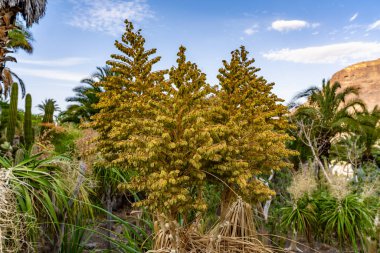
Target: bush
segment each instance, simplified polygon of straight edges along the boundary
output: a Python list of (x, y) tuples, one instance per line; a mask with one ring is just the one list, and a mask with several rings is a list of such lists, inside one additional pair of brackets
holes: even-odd
[(331, 237), (331, 235), (335, 235), (341, 249), (348, 246), (352, 247), (357, 253), (364, 245), (366, 236), (370, 235), (373, 231), (375, 214), (373, 206), (368, 204), (372, 202), (365, 201), (355, 194), (350, 194), (340, 199), (327, 195), (321, 195), (321, 199), (318, 200), (318, 205), (320, 212), (320, 219), (321, 225), (324, 229), (324, 237)]

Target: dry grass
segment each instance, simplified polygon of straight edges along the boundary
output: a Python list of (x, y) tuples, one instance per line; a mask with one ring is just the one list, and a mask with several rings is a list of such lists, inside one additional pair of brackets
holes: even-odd
[(329, 189), (332, 196), (339, 200), (341, 200), (349, 194), (350, 194), (349, 183), (349, 181), (347, 177), (345, 176), (335, 175), (331, 177), (331, 184), (329, 184)]
[(242, 253), (270, 253), (272, 251), (266, 247), (257, 239), (257, 235), (253, 219), (253, 214), (251, 206), (239, 197), (236, 201), (232, 203), (224, 219), (219, 221), (212, 230), (204, 234), (200, 234), (197, 222), (193, 223), (190, 227), (180, 227), (176, 221), (166, 222), (164, 216), (159, 216), (155, 224), (155, 229), (157, 229), (154, 249), (149, 253), (186, 253)]
[(304, 168), (298, 172), (293, 176), (293, 180), (291, 184), (287, 189), (290, 194), (291, 194), (292, 198), (295, 202), (297, 201), (305, 195), (309, 196), (315, 191), (318, 186), (316, 179), (312, 170), (306, 167), (307, 168)]

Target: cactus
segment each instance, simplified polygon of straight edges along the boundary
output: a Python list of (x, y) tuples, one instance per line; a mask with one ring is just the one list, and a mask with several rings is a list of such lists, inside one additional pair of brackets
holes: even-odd
[(17, 111), (18, 101), (18, 85), (17, 83), (13, 83), (11, 90), (11, 94), (9, 112), (9, 120), (7, 126), (7, 138), (8, 142), (12, 145), (14, 140), (15, 132), (16, 127), (18, 110)]
[(20, 163), (24, 160), (25, 156), (25, 151), (22, 149), (18, 149), (15, 154), (15, 158), (14, 159), (15, 165), (16, 165)]
[(30, 94), (27, 94), (25, 100), (25, 107), (24, 126), (24, 141), (26, 149), (29, 149), (32, 144), (34, 140), (33, 130), (32, 125), (32, 114), (31, 110), (32, 106), (32, 98)]

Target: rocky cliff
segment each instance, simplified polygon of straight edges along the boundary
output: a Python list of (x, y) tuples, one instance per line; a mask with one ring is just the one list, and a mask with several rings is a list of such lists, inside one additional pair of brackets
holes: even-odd
[(375, 60), (363, 62), (352, 65), (339, 71), (332, 76), (331, 81), (333, 83), (337, 81), (341, 84), (343, 88), (350, 86), (355, 86), (360, 87), (359, 96), (366, 104), (369, 110), (372, 110), (376, 105), (380, 105), (380, 59)]

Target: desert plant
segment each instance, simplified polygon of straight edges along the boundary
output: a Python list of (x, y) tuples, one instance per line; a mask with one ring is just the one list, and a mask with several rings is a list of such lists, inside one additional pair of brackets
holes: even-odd
[(30, 148), (33, 143), (34, 139), (32, 124), (32, 98), (30, 94), (27, 94), (25, 100), (25, 106), (24, 125), (24, 138), (25, 146), (28, 150)]
[(18, 110), (17, 111), (18, 101), (18, 84), (16, 83), (15, 82), (12, 86), (11, 97), (10, 101), (9, 114), (9, 118), (7, 126), (7, 138), (8, 142), (12, 144), (14, 139), (16, 127)]
[[(224, 60), (218, 74), (219, 88), (214, 96), (210, 96), (212, 105), (209, 115), (213, 123), (211, 134), (214, 143), (209, 155), (212, 161), (208, 171), (220, 178), (245, 199), (251, 201), (263, 201), (275, 193), (261, 179), (269, 176), (275, 171), (293, 166), (285, 158), (297, 154), (287, 148), (286, 142), (293, 139), (283, 131), (290, 127), (287, 117), (283, 117), (288, 113), (286, 107), (280, 103), (282, 99), (276, 96), (273, 92), (274, 83), (270, 83), (262, 76), (257, 73), (261, 70), (254, 66), (255, 59), (251, 57), (245, 47), (241, 47), (231, 52), (230, 60)], [(228, 187), (222, 194), (222, 217), (225, 212), (223, 207), (228, 206), (230, 193)]]
[(42, 221), (48, 225), (46, 228), (57, 229), (59, 223), (56, 208), (63, 208), (67, 202), (66, 185), (58, 175), (59, 168), (53, 165), (51, 159), (39, 160), (39, 155), (27, 157), (16, 165), (6, 158), (0, 157), (0, 164), (9, 174), (10, 187), (14, 193), (17, 200), (17, 212), (21, 213), (26, 217), (25, 221), (29, 230), (28, 237), (30, 242), (36, 243), (40, 237), (39, 235), (37, 223)]

